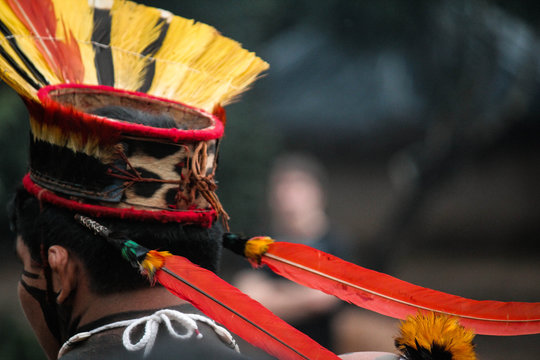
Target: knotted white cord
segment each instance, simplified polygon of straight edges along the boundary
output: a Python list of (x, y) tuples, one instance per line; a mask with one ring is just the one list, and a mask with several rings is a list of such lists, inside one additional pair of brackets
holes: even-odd
[[(71, 337), (62, 346), (58, 354), (58, 358), (64, 355), (68, 348), (76, 343), (87, 339), (96, 333), (115, 328), (126, 327), (123, 333), (122, 340), (124, 347), (129, 351), (137, 351), (143, 349), (145, 358), (151, 351), (154, 345), (156, 339), (160, 324), (164, 323), (170, 335), (178, 339), (187, 339), (191, 337), (195, 334), (197, 338), (202, 338), (203, 335), (198, 331), (197, 320), (210, 326), (222, 341), (239, 352), (239, 348), (231, 334), (224, 328), (218, 325), (212, 320), (204, 316), (196, 314), (185, 314), (179, 311), (167, 309), (157, 311), (151, 315), (135, 319), (125, 320), (116, 322), (99, 327), (87, 332), (81, 332)], [(144, 324), (144, 332), (142, 337), (135, 343), (131, 341), (131, 335), (135, 329)], [(185, 328), (185, 333), (178, 333), (171, 323), (175, 320)]]
[[(164, 322), (169, 332), (169, 334), (178, 339), (186, 339), (191, 337), (196, 332), (199, 339), (203, 335), (198, 331), (198, 327), (195, 321), (190, 317), (194, 314), (185, 314), (174, 310), (166, 309), (164, 310), (160, 310), (153, 314), (142, 318), (136, 319), (125, 328), (122, 339), (124, 347), (130, 351), (137, 351), (144, 348), (144, 356), (147, 356), (153, 348), (158, 331), (160, 323)], [(143, 324), (145, 325), (145, 330), (143, 336), (135, 344), (131, 340), (131, 334), (138, 326)], [(176, 332), (172, 325), (171, 320), (178, 321), (187, 331), (183, 334)]]

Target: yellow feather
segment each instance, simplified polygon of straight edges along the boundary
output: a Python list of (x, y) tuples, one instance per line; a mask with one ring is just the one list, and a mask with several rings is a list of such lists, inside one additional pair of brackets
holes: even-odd
[(190, 66), (205, 50), (206, 46), (216, 37), (219, 35), (215, 29), (203, 23), (196, 23), (192, 20), (174, 16), (170, 20), (169, 28), (162, 45), (155, 56), (156, 62), (156, 69), (153, 83), (149, 91), (153, 95), (174, 99), (178, 101), (182, 101), (181, 97), (177, 99), (176, 95), (179, 86), (183, 81), (187, 74), (194, 71)]
[(144, 78), (144, 74), (145, 68), (148, 63), (148, 58), (141, 55), (144, 49), (159, 37), (161, 25), (156, 26), (161, 14), (158, 9), (136, 4), (130, 1), (116, 0), (111, 10), (112, 21), (111, 30), (111, 45), (115, 67), (115, 87), (123, 89), (135, 91), (142, 85)]
[(30, 34), (26, 28), (14, 13), (11, 9), (6, 0), (0, 0), (0, 12), (3, 23), (9, 28), (12, 33), (17, 34)]
[(169, 31), (160, 50), (156, 53), (156, 72), (150, 93), (160, 96), (165, 96), (184, 103), (210, 111), (218, 104), (227, 104), (235, 97), (247, 89), (250, 84), (255, 80), (258, 74), (268, 68), (268, 64), (246, 50), (241, 48), (240, 44), (233, 40), (222, 36), (212, 27), (176, 16), (172, 20)]
[(61, 39), (65, 39), (64, 27), (70, 30), (78, 43), (85, 71), (83, 83), (88, 84), (98, 84), (94, 60), (94, 51), (91, 43), (91, 39), (93, 27), (93, 20), (94, 8), (88, 5), (88, 0), (54, 0), (55, 11), (58, 23), (56, 36)]
[(147, 252), (145, 258), (140, 265), (145, 271), (147, 276), (152, 280), (154, 275), (157, 270), (161, 269), (165, 261), (165, 258), (173, 255), (167, 251), (160, 251), (152, 250)]
[(23, 51), (35, 67), (44, 77), (48, 82), (52, 84), (56, 84), (60, 82), (60, 78), (48, 64), (40, 51), (36, 47), (35, 43), (35, 39), (32, 35), (28, 34), (29, 35), (16, 35), (17, 42), (22, 51)]
[(275, 241), (269, 237), (255, 237), (248, 240), (245, 245), (244, 253), (246, 257), (250, 260), (260, 264), (261, 257), (265, 254), (268, 250), (269, 245)]
[[(0, 76), (8, 85), (14, 89), (17, 93), (26, 98), (33, 99), (37, 99), (36, 90), (20, 76), (17, 72), (13, 70), (11, 66), (4, 58), (0, 56)], [(24, 64), (20, 60), (15, 53), (11, 48), (6, 38), (0, 35), (0, 46), (8, 53), (11, 58), (17, 62), (20, 67), (25, 68)], [(28, 76), (35, 80), (31, 75)]]
[[(249, 89), (250, 85), (257, 80), (261, 73), (269, 68), (268, 64), (256, 56), (255, 53), (248, 53), (251, 57), (251, 61), (244, 71), (239, 73), (235, 74), (234, 78), (232, 82), (232, 86), (226, 94), (226, 98), (221, 99), (220, 103), (224, 105), (228, 104), (236, 100), (237, 97), (243, 92)], [(247, 59), (244, 61), (248, 62)]]
[(240, 44), (231, 39), (219, 36), (210, 44), (200, 58), (190, 66), (198, 71), (191, 71), (176, 92), (176, 97), (183, 97), (183, 102), (211, 111), (216, 104), (226, 105), (238, 95), (247, 89), (250, 83), (255, 80), (257, 75), (268, 68), (268, 64), (246, 50), (241, 48)]
[(114, 150), (112, 146), (105, 146), (99, 142), (99, 139), (94, 137), (86, 137), (86, 141), (83, 141), (83, 137), (78, 133), (68, 132), (57, 126), (46, 124), (39, 120), (30, 117), (30, 126), (31, 132), (34, 138), (40, 140), (63, 147), (65, 147), (74, 151), (79, 151), (91, 156), (107, 161), (110, 157)]
[[(47, 81), (52, 82), (58, 81), (58, 77), (55, 76), (40, 52), (35, 45), (35, 41), (31, 34), (21, 21), (19, 20), (5, 0), (0, 0), (0, 16), (3, 22), (12, 34), (18, 45), (22, 51), (39, 71), (43, 74)], [(11, 49), (7, 43), (2, 43), (2, 47), (4, 47), (12, 57), (29, 76), (33, 78), (29, 70), (19, 58)], [(15, 81), (7, 78), (11, 73), (2, 71), (1, 76), (6, 82), (11, 83)], [(31, 91), (30, 97), (35, 97), (35, 91)], [(4, 69), (12, 68), (10, 66), (1, 68)], [(24, 93), (20, 95), (26, 96)]]
[(477, 360), (474, 350), (473, 340), (475, 335), (472, 331), (461, 326), (457, 318), (449, 317), (445, 315), (436, 315), (433, 313), (424, 313), (414, 317), (410, 316), (405, 321), (401, 323), (400, 336), (395, 339), (396, 346), (400, 351), (404, 351), (406, 346), (418, 350), (417, 345), (422, 348), (430, 351), (434, 345), (437, 345), (451, 354), (453, 360)]

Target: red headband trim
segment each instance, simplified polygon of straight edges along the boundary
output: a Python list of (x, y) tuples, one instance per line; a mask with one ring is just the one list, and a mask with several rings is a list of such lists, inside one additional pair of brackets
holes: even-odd
[[(28, 104), (31, 109), (38, 112), (37, 118), (39, 123), (57, 126), (66, 131), (79, 133), (84, 136), (93, 135), (99, 139), (107, 139), (111, 141), (116, 141), (125, 135), (168, 140), (176, 143), (182, 141), (206, 141), (221, 138), (224, 132), (224, 126), (219, 117), (185, 104), (154, 96), (145, 93), (133, 92), (102, 85), (97, 86), (78, 84), (61, 84), (43, 87), (36, 93), (42, 104)], [(159, 102), (183, 107), (202, 115), (211, 121), (211, 125), (203, 129), (191, 130), (185, 130), (174, 128), (157, 128), (145, 125), (113, 120), (84, 112), (74, 107), (63, 105), (51, 98), (50, 93), (60, 89), (79, 89), (77, 93), (83, 93), (85, 89), (90, 93), (110, 93), (122, 96), (146, 99), (153, 103)], [(51, 116), (56, 113), (64, 114), (68, 116)], [(50, 113), (45, 116), (39, 116), (43, 111)]]
[(83, 203), (61, 197), (50, 191), (41, 187), (33, 182), (30, 177), (30, 174), (26, 174), (22, 181), (24, 187), (27, 191), (38, 199), (54, 205), (97, 217), (112, 217), (135, 220), (150, 220), (164, 222), (176, 222), (184, 224), (197, 224), (206, 227), (210, 227), (217, 217), (216, 211), (212, 210), (198, 210), (178, 211), (158, 210), (154, 211), (142, 210), (131, 208), (114, 208), (103, 206)]

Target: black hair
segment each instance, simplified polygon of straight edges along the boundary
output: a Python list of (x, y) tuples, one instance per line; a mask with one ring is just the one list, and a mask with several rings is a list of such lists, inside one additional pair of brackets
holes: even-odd
[[(32, 259), (42, 264), (41, 252), (42, 248), (46, 251), (51, 245), (61, 245), (81, 260), (89, 276), (91, 291), (101, 295), (130, 290), (148, 286), (148, 281), (134, 268), (120, 256), (120, 252), (103, 238), (94, 234), (76, 221), (73, 212), (44, 203), (41, 203), (21, 187), (16, 193), (10, 207), (10, 216), (13, 230), (22, 237), (24, 244), (28, 246)], [(163, 223), (110, 218), (95, 218), (102, 224), (117, 234), (121, 234), (150, 249), (166, 250), (176, 255), (180, 255), (209, 270), (217, 272), (221, 250), (222, 226), (216, 221), (212, 227), (206, 228), (196, 225), (184, 225), (176, 223)]]
[[(75, 212), (41, 202), (21, 187), (16, 192), (10, 206), (10, 216), (13, 231), (22, 237), (24, 244), (28, 246), (32, 259), (42, 264), (42, 251), (46, 251), (51, 245), (61, 245), (81, 260), (85, 267), (89, 276), (91, 291), (101, 295), (125, 291), (148, 286), (148, 281), (126, 261), (122, 259), (120, 252), (104, 239), (85, 228), (74, 219)], [(142, 221), (112, 218), (96, 218), (96, 220), (114, 232), (132, 240), (149, 249), (166, 250), (176, 255), (180, 255), (209, 270), (217, 272), (221, 250), (222, 227), (218, 221), (211, 228), (205, 228), (198, 225), (190, 225), (175, 223), (163, 223), (151, 221)], [(145, 114), (140, 111), (127, 108), (107, 107), (93, 111), (99, 115), (116, 118), (123, 120), (160, 127), (174, 127), (174, 120), (166, 117)]]

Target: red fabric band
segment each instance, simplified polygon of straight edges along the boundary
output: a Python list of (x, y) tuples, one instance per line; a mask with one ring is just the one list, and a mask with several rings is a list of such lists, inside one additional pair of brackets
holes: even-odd
[(136, 220), (144, 220), (164, 222), (176, 222), (184, 224), (197, 224), (206, 227), (210, 227), (217, 216), (215, 210), (196, 210), (178, 211), (158, 210), (154, 211), (148, 210), (142, 210), (131, 208), (114, 208), (103, 206), (83, 203), (65, 198), (39, 186), (32, 181), (29, 174), (26, 174), (22, 181), (23, 185), (27, 191), (40, 200), (60, 207), (97, 217), (111, 217)]
[[(218, 117), (199, 109), (163, 98), (156, 97), (148, 94), (117, 89), (112, 87), (100, 85), (96, 86), (77, 84), (62, 84), (42, 87), (37, 94), (41, 104), (27, 104), (37, 122), (57, 126), (69, 132), (76, 132), (85, 137), (93, 135), (97, 138), (109, 142), (117, 141), (123, 135), (128, 135), (169, 140), (174, 142), (187, 141), (206, 141), (222, 137), (224, 132), (224, 126)], [(75, 108), (63, 105), (50, 98), (49, 93), (58, 89), (75, 89), (87, 89), (91, 92), (109, 93), (136, 97), (173, 105), (180, 105), (211, 119), (213, 125), (203, 129), (193, 130), (184, 130), (173, 128), (159, 128), (133, 123), (112, 120), (83, 112)]]

